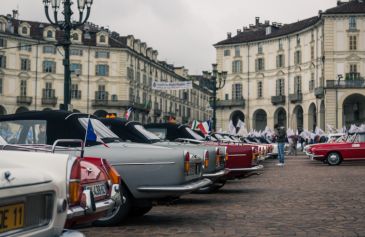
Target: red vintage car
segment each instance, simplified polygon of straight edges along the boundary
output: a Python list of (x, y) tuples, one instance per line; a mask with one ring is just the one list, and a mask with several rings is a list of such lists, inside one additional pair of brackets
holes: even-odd
[(343, 161), (354, 160), (365, 160), (365, 133), (357, 133), (348, 135), (346, 140), (341, 142), (335, 143), (329, 143), (317, 144), (313, 145), (308, 148), (306, 153), (312, 160), (316, 160), (321, 161), (330, 165), (340, 165)]

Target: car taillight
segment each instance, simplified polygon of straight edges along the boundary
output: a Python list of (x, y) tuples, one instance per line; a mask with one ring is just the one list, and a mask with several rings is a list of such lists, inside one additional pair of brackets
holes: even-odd
[(220, 165), (220, 158), (221, 160), (220, 149), (218, 148), (216, 148), (216, 167), (219, 167)]
[(190, 174), (189, 173), (190, 167), (190, 154), (189, 152), (185, 152), (184, 161), (184, 170), (186, 175)]
[(81, 177), (81, 172), (80, 159), (77, 159), (73, 164), (70, 172), (69, 187), (69, 205), (75, 205), (79, 203), (80, 201), (80, 197), (82, 192), (81, 183), (80, 185)]
[(103, 164), (108, 173), (109, 177), (110, 178), (112, 183), (115, 184), (120, 184), (121, 182), (121, 178), (117, 170), (112, 166), (110, 164), (107, 160), (103, 159)]
[(208, 168), (209, 164), (209, 152), (207, 151), (205, 151), (204, 158), (204, 167), (207, 168)]

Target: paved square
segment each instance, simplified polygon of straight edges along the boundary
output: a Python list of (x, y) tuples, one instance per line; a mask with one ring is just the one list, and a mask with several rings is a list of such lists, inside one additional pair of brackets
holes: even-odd
[(340, 166), (330, 167), (302, 156), (298, 157), (288, 157), (286, 167), (277, 167), (274, 160), (268, 160), (264, 162), (265, 170), (261, 176), (256, 176), (246, 179), (229, 182), (224, 188), (215, 194), (201, 195), (192, 194), (185, 196), (174, 204), (169, 206), (156, 206), (144, 217), (132, 219), (120, 226), (105, 228), (83, 228), (79, 229), (88, 237), (105, 236), (112, 237), (121, 236), (228, 236), (365, 236), (365, 163), (344, 163)]

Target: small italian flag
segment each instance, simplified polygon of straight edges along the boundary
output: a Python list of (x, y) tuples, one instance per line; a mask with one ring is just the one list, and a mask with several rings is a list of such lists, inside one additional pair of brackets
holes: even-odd
[(193, 120), (191, 127), (192, 130), (194, 130), (198, 129), (199, 121), (195, 120)]

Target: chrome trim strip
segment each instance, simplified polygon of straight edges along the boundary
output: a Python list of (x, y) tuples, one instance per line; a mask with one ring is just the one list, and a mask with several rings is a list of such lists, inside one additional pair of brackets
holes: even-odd
[(171, 165), (177, 163), (175, 162), (151, 162), (149, 163), (116, 163), (111, 165), (114, 166), (120, 166), (135, 165)]
[(8, 186), (0, 187), (0, 190), (5, 189), (9, 189), (22, 187), (26, 187), (36, 185), (38, 185), (50, 183), (53, 181), (51, 180), (46, 180), (46, 181), (31, 183), (27, 184), (19, 185)]
[(200, 180), (181, 185), (171, 186), (146, 186), (138, 187), (137, 190), (141, 192), (174, 192), (178, 193), (191, 192), (209, 185), (213, 182), (209, 179), (205, 178)]
[[(115, 206), (115, 201), (114, 201), (111, 199), (100, 201), (95, 203), (96, 208), (94, 213), (98, 213), (109, 210)], [(80, 206), (76, 206), (72, 207), (69, 207), (67, 213), (67, 219), (71, 219), (75, 217), (78, 217), (87, 215), (86, 212), (87, 210), (83, 208)]]
[(264, 166), (262, 165), (257, 165), (259, 166), (255, 166), (250, 168), (242, 168), (232, 169), (228, 169), (232, 172), (239, 171), (245, 172), (244, 171), (246, 172), (253, 171), (258, 171), (263, 170)]
[(218, 178), (225, 175), (229, 173), (231, 171), (228, 169), (224, 169), (217, 172), (213, 173), (203, 173), (202, 177), (203, 176), (205, 178)]
[(247, 156), (247, 154), (228, 154), (228, 157), (234, 157), (243, 156)]

